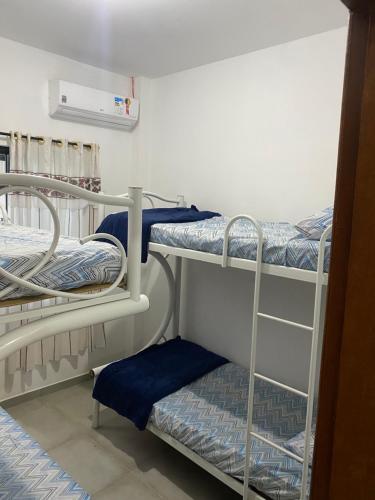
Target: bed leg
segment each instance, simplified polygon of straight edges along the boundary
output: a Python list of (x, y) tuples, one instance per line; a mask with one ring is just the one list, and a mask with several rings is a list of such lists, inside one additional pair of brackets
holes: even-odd
[(174, 290), (175, 300), (175, 304), (173, 313), (172, 326), (173, 338), (175, 338), (179, 335), (180, 331), (180, 311), (181, 289), (182, 262), (182, 257), (176, 257), (175, 262), (175, 286)]
[(95, 400), (93, 400), (93, 408), (92, 427), (94, 429), (96, 429), (100, 427), (100, 405), (99, 401)]
[[(91, 427), (94, 429), (98, 429), (100, 426), (100, 402), (93, 398), (92, 403), (92, 420)], [(97, 374), (94, 379), (94, 386), (92, 387), (95, 387), (97, 377), (99, 376)]]

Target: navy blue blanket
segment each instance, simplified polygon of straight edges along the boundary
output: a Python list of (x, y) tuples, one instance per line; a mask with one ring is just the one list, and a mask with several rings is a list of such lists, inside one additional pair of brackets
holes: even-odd
[(128, 418), (141, 430), (145, 429), (154, 403), (169, 395), (220, 366), (228, 362), (228, 360), (195, 344), (177, 337), (177, 338), (159, 345), (154, 345), (129, 358), (112, 363), (101, 372), (96, 382), (93, 392), (93, 398), (106, 406), (111, 408), (121, 415)]
[[(142, 262), (146, 263), (148, 255), (148, 246), (151, 235), (151, 225), (159, 223), (179, 223), (200, 221), (205, 219), (209, 219), (216, 216), (221, 216), (217, 213), (208, 211), (199, 211), (194, 205), (189, 208), (165, 208), (149, 209), (143, 210), (142, 225)], [(128, 226), (128, 212), (119, 212), (107, 216), (102, 222), (95, 233), (107, 233), (112, 235), (119, 239), (127, 252)]]

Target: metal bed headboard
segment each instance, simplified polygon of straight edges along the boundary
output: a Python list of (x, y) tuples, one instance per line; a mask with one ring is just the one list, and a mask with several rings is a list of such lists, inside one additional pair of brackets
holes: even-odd
[[(53, 237), (50, 247), (40, 261), (33, 269), (22, 276), (16, 276), (0, 267), (0, 275), (8, 281), (9, 285), (0, 292), (0, 300), (20, 286), (48, 296), (74, 299), (74, 302), (57, 306), (41, 308), (36, 315), (34, 310), (32, 316), (40, 320), (22, 326), (0, 337), (0, 360), (5, 358), (23, 346), (64, 331), (114, 319), (144, 311), (149, 307), (148, 298), (140, 293), (141, 273), (142, 197), (142, 187), (131, 187), (127, 196), (115, 196), (94, 193), (62, 181), (42, 177), (23, 174), (0, 174), (0, 196), (12, 192), (26, 192), (40, 199), (51, 213), (53, 224)], [(57, 246), (60, 236), (60, 222), (55, 208), (45, 192), (50, 190), (57, 191), (100, 205), (127, 207), (129, 212), (128, 237), (128, 255), (117, 238), (105, 233), (91, 235), (81, 239), (80, 244), (102, 238), (112, 241), (118, 247), (121, 257), (121, 266), (119, 274), (113, 284), (102, 291), (91, 294), (69, 292), (54, 290), (33, 284), (29, 280), (49, 262)], [(127, 288), (121, 293), (111, 294), (123, 280), (127, 272)], [(1, 318), (12, 321), (16, 315), (19, 320), (21, 315), (13, 313)], [(21, 313), (22, 319), (27, 319), (28, 313)]]

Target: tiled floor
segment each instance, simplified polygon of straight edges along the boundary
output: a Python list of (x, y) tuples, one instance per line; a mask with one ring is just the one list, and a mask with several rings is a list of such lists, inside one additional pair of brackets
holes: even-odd
[(92, 402), (91, 397), (91, 380), (6, 408), (8, 412), (22, 425), (75, 480), (91, 494), (94, 500), (230, 500), (239, 500), (241, 497), (147, 431), (139, 432), (133, 425), (110, 410), (106, 409), (102, 411), (102, 427), (96, 431), (91, 429)]

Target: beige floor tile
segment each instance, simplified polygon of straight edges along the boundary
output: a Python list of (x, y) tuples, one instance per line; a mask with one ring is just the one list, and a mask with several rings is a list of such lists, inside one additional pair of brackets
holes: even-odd
[(76, 397), (78, 394), (86, 398), (90, 395), (90, 380), (87, 381), (83, 382), (52, 392), (44, 394), (46, 395), (39, 396), (39, 398), (43, 403), (47, 403), (53, 405), (61, 402), (69, 398)]
[(44, 405), (41, 405), (34, 409), (25, 408), (26, 403), (12, 407), (7, 410), (38, 443), (47, 451), (52, 448), (57, 446), (63, 443), (78, 433), (84, 431), (83, 427), (75, 424), (59, 411)]
[(88, 381), (78, 385), (58, 391), (52, 394), (45, 395), (40, 398), (45, 405), (56, 409), (65, 415), (70, 419), (79, 422), (87, 427), (91, 427), (92, 415), (92, 407), (93, 405), (91, 396), (92, 386), (92, 382)]
[(5, 408), (8, 413), (12, 413), (18, 416), (22, 415), (31, 411), (33, 411), (43, 406), (43, 403), (39, 397), (35, 397), (25, 401), (21, 403), (13, 403), (9, 404), (6, 402), (1, 404), (2, 407)]
[(91, 494), (103, 489), (130, 471), (127, 460), (125, 458), (121, 460), (107, 449), (103, 448), (97, 441), (86, 435), (82, 435), (63, 444), (49, 451), (50, 456), (59, 463), (62, 468), (71, 474), (76, 481)]
[(91, 500), (165, 500), (157, 491), (146, 484), (136, 475), (130, 472), (128, 475), (93, 495)]
[(152, 460), (156, 456), (163, 452), (164, 448), (164, 443), (149, 432), (140, 432), (131, 422), (108, 409), (104, 409), (101, 414), (101, 427), (90, 432), (99, 443), (114, 452), (120, 455), (124, 455), (133, 463), (134, 467), (138, 467), (145, 462)]
[(239, 496), (232, 490), (214, 478), (209, 474), (165, 443), (163, 443), (165, 447), (164, 452), (134, 473), (138, 475), (140, 481), (144, 482), (154, 489), (167, 500), (238, 500)]

